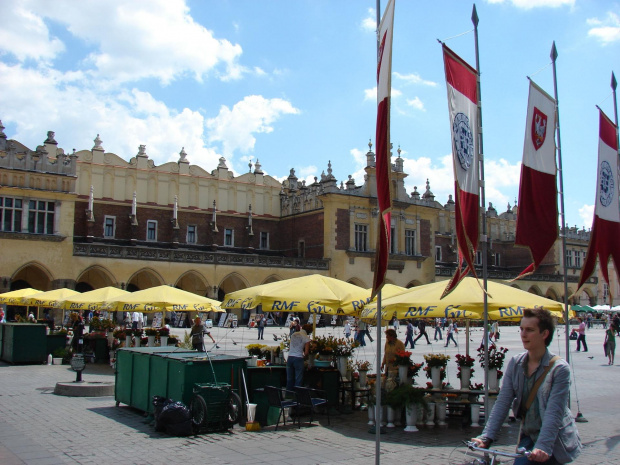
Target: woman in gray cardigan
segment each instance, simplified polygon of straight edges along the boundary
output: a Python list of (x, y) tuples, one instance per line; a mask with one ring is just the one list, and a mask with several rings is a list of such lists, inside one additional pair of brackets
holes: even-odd
[[(489, 447), (498, 434), (501, 426), (511, 406), (517, 418), (521, 420), (522, 424), (519, 446), (533, 451), (529, 458), (523, 457), (515, 460), (515, 465), (522, 465), (538, 463), (553, 464), (569, 463), (579, 455), (582, 447), (576, 425), (568, 405), (571, 371), (567, 362), (558, 358), (553, 362), (554, 355), (547, 349), (552, 340), (555, 329), (555, 323), (550, 313), (543, 309), (526, 309), (520, 325), (522, 343), (526, 351), (514, 357), (509, 361), (498, 398), (481, 435), (471, 440), (483, 447)], [(524, 406), (537, 380), (547, 373), (529, 408)]]

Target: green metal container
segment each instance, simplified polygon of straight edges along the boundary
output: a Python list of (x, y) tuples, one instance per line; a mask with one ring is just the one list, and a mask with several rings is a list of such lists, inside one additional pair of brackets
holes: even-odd
[(46, 326), (42, 324), (20, 323), (2, 323), (2, 360), (11, 363), (29, 363), (33, 364), (46, 362), (48, 354), (47, 351)]
[(46, 354), (53, 354), (54, 351), (59, 348), (66, 348), (67, 344), (67, 334), (49, 334), (46, 338)]
[(117, 403), (124, 403), (149, 413), (153, 412), (152, 397), (156, 395), (182, 402), (189, 406), (192, 398), (194, 383), (228, 383), (234, 391), (244, 398), (241, 376), (241, 370), (245, 370), (245, 357), (225, 355), (212, 355), (170, 347), (142, 348), (121, 349), (117, 351), (115, 395)]

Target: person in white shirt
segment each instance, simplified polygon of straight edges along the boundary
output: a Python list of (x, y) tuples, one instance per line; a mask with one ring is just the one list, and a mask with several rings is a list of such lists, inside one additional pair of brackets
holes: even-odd
[(136, 311), (132, 313), (132, 328), (133, 330), (137, 330), (138, 329), (138, 325), (141, 320), (141, 313)]
[(303, 382), (304, 364), (304, 358), (309, 354), (310, 338), (305, 330), (301, 329), (301, 326), (298, 324), (293, 327), (294, 331), (290, 337), (290, 342), (289, 353), (287, 361), (287, 384), (286, 389), (292, 392), (295, 386), (302, 386)]

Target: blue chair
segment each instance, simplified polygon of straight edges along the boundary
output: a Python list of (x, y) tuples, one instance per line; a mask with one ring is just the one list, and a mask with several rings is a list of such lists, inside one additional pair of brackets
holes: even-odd
[[(283, 418), (283, 424), (286, 425), (286, 414), (285, 409), (290, 409), (298, 407), (299, 403), (296, 399), (296, 393), (287, 390), (283, 388), (279, 388), (272, 386), (265, 386), (265, 392), (267, 396), (269, 406), (280, 409), (280, 413), (277, 421), (275, 431), (279, 427), (280, 418)], [(299, 416), (298, 418), (298, 428), (301, 428)]]

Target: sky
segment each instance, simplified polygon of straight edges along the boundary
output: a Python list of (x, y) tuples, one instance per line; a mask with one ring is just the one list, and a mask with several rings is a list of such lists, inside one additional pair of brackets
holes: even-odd
[[(249, 171), (248, 163), (259, 160), (264, 172), (283, 181), (294, 167), (297, 178), (310, 182), (327, 170), (329, 161), (336, 179), (346, 181), (351, 174), (357, 185), (362, 185), (369, 139), (374, 143), (376, 118), (376, 0), (216, 0), (56, 1), (39, 0), (1, 0), (4, 24), (0, 30), (0, 116), (7, 136), (35, 149), (52, 129), (64, 151), (91, 149), (98, 133), (105, 149), (127, 160), (136, 155), (140, 144), (157, 165), (177, 160), (183, 147), (189, 161), (211, 172), (221, 156), (237, 175)], [(553, 96), (553, 73), (549, 54), (554, 40), (558, 51), (557, 78), (566, 217), (568, 225), (591, 228), (595, 192), (598, 142), (598, 105), (614, 120), (614, 106), (610, 84), (612, 70), (620, 74), (620, 2), (612, 0), (481, 0), (477, 4), (486, 190), (486, 199), (501, 213), (517, 198), (527, 110), (528, 76)], [(396, 0), (392, 76), (391, 140), (403, 157), (407, 191), (424, 191), (427, 178), (438, 202), (445, 203), (454, 189), (451, 156), (451, 139), (442, 53), (438, 38), (475, 67), (472, 3), (461, 0), (427, 1)]]

